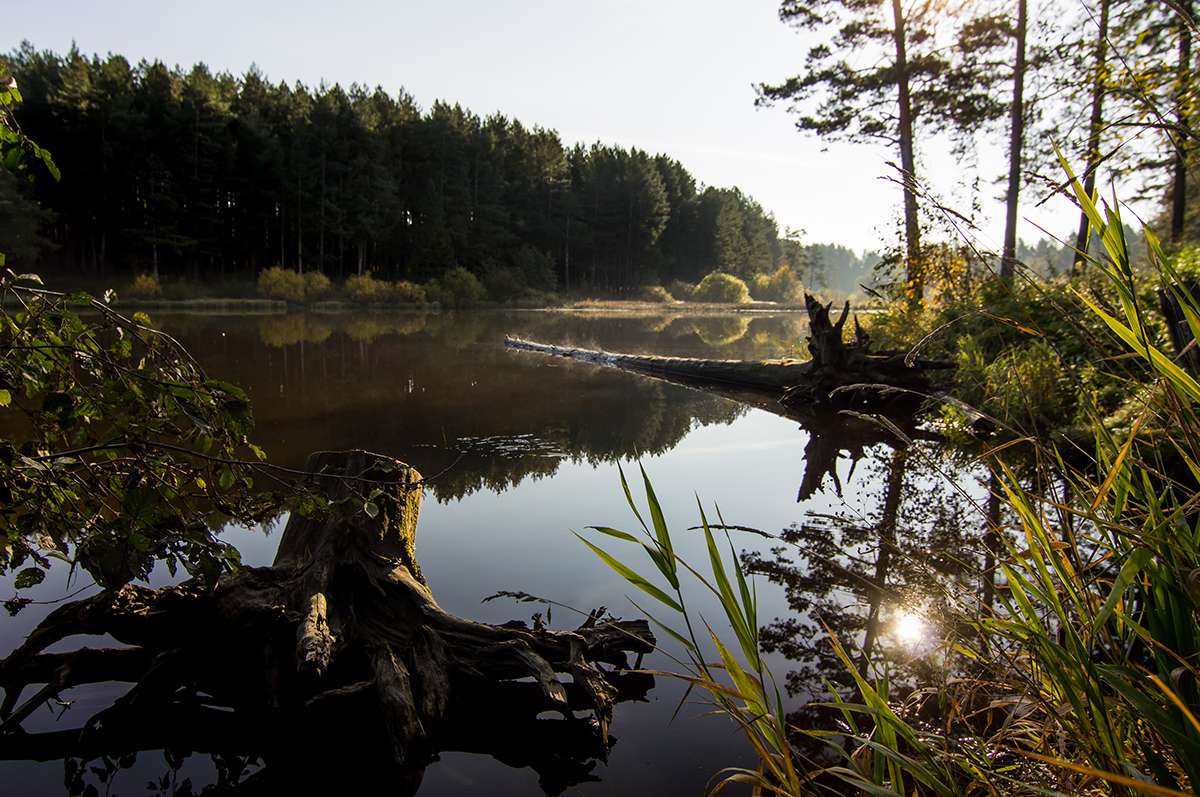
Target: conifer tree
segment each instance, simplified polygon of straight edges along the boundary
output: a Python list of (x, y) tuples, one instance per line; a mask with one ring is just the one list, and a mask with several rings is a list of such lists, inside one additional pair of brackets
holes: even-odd
[[(944, 28), (952, 23), (940, 3), (920, 2), (906, 9), (899, 0), (783, 0), (779, 16), (785, 24), (822, 33), (822, 43), (810, 48), (803, 73), (777, 85), (759, 84), (757, 103), (764, 106), (782, 100), (790, 101), (799, 117), (796, 128), (828, 139), (862, 143), (884, 143), (900, 155), (900, 176), (904, 197), (904, 231), (908, 297), (915, 303), (922, 298), (924, 283), (920, 222), (917, 135), (922, 130), (966, 136), (986, 121), (1000, 116), (1004, 110), (987, 89), (992, 77), (961, 68), (941, 43), (945, 38)], [(854, 60), (864, 54), (868, 60), (886, 52), (866, 68)]]

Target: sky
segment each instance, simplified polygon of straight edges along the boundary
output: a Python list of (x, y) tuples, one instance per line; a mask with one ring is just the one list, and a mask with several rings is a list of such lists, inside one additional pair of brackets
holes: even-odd
[[(741, 188), (775, 216), (781, 230), (803, 230), (805, 243), (838, 243), (859, 251), (882, 248), (898, 240), (899, 188), (888, 179), (895, 155), (882, 148), (829, 143), (797, 130), (785, 107), (755, 108), (755, 83), (777, 83), (799, 73), (815, 35), (788, 28), (778, 18), (779, 0), (409, 0), (273, 1), (241, 0), (44, 0), (8, 4), (0, 36), (0, 52), (8, 53), (27, 39), (36, 49), (65, 54), (74, 42), (85, 55), (120, 54), (133, 63), (143, 59), (189, 68), (197, 62), (241, 76), (254, 64), (273, 82), (381, 86), (394, 96), (402, 87), (426, 110), (437, 100), (460, 104), (483, 118), (497, 112), (524, 124), (556, 130), (565, 146), (600, 142), (671, 155), (704, 185)], [(964, 171), (946, 154), (948, 148), (935, 142), (926, 148), (920, 170), (929, 187), (952, 207), (969, 215), (970, 198), (954, 190)], [(1030, 243), (1046, 236), (1037, 225), (1060, 237), (1070, 236), (1079, 216), (1060, 199), (1044, 208), (1026, 208), (1018, 235)], [(984, 184), (977, 244), (997, 250), (1003, 234), (1002, 186)], [(986, 180), (1002, 174), (1002, 152), (984, 153)]]

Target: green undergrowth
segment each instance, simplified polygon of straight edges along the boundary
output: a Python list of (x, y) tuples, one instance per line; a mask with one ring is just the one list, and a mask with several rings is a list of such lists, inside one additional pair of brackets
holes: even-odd
[[(1173, 294), (1192, 329), (1200, 328), (1200, 301), (1187, 289), (1189, 255), (1168, 258), (1151, 232), (1145, 233), (1155, 272), (1135, 273), (1119, 210), (1075, 189), (1106, 256), (1089, 260), (1087, 276), (1073, 280), (986, 286), (977, 311), (966, 307), (923, 310), (926, 329), (941, 329), (925, 353), (958, 361), (957, 390), (991, 414), (1003, 433), (975, 455), (990, 466), (997, 512), (980, 510), (981, 543), (991, 550), (994, 566), (974, 575), (990, 583), (991, 602), (980, 602), (973, 586), (950, 598), (959, 632), (928, 652), (927, 681), (895, 689), (888, 661), (865, 663), (831, 633), (827, 640), (848, 675), (822, 704), (840, 720), (831, 728), (790, 728), (773, 677), (760, 655), (756, 589), (728, 539), (700, 513), (710, 559), (705, 576), (677, 556), (650, 482), (643, 476), (651, 524), (644, 523), (622, 474), (625, 495), (642, 525), (641, 536), (599, 527), (598, 532), (642, 550), (654, 567), (648, 571), (589, 542), (598, 555), (653, 602), (639, 606), (687, 651), (675, 675), (706, 691), (716, 710), (732, 718), (761, 758), (758, 769), (725, 769), (714, 777), (713, 793), (731, 784), (749, 784), (756, 794), (966, 797), (970, 795), (1190, 795), (1200, 775), (1200, 388), (1200, 381), (1174, 354), (1163, 332), (1157, 289)], [(679, 577), (687, 570), (721, 601), (727, 624), (697, 631)], [(792, 743), (801, 735), (828, 745), (829, 757), (816, 761)], [(903, 326), (893, 313), (873, 326), (882, 336)], [(1015, 441), (1032, 455), (1013, 459)]]

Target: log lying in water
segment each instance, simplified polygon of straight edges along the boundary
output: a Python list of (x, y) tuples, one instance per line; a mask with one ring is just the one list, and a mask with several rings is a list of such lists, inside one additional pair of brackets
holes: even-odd
[(749, 361), (665, 357), (624, 354), (537, 343), (516, 338), (505, 338), (505, 344), (508, 349), (548, 354), (657, 377), (682, 377), (736, 386), (782, 391), (803, 381), (807, 376), (810, 366), (809, 362), (789, 359)]
[[(421, 476), (399, 462), (362, 451), (318, 452), (308, 459), (309, 489), (326, 500), (325, 510), (290, 516), (272, 567), (245, 569), (224, 578), (210, 592), (198, 580), (156, 590), (133, 585), (70, 603), (51, 613), (16, 651), (0, 662), (0, 683), (6, 694), (0, 709), (0, 758), (96, 757), (154, 748), (237, 751), (265, 759), (277, 786), (313, 784), (324, 776), (341, 783), (352, 766), (399, 781), (411, 780), (440, 749), (495, 750), (507, 760), (542, 768), (543, 781), (560, 790), (587, 777), (589, 759), (604, 758), (611, 743), (608, 732), (614, 701), (645, 695), (647, 676), (618, 672), (629, 665), (625, 654), (651, 652), (655, 641), (645, 621), (615, 621), (593, 616), (573, 632), (530, 629), (520, 622), (496, 626), (459, 619), (438, 607), (416, 564), (414, 543), (421, 491)], [(26, 734), (20, 726), (32, 712), (76, 685), (108, 681), (133, 682), (127, 694), (76, 730)], [(130, 647), (46, 654), (48, 646), (74, 634), (107, 634)], [(561, 730), (549, 732), (537, 714), (548, 709), (562, 715)], [(44, 686), (22, 703), (23, 690), (34, 683)]]
[(842, 407), (892, 403), (904, 392), (921, 393), (929, 388), (928, 371), (954, 367), (951, 363), (912, 358), (905, 352), (871, 353), (869, 335), (855, 322), (855, 343), (848, 345), (841, 339), (850, 308), (847, 301), (836, 324), (828, 317), (832, 305), (822, 305), (809, 294), (805, 298), (810, 322), (809, 346), (811, 360), (775, 359), (751, 361), (663, 357), (615, 353), (538, 343), (510, 337), (505, 340), (506, 348), (548, 354), (671, 380), (725, 385), (779, 393), (778, 400), (787, 405), (826, 403)]
[[(625, 370), (701, 390), (795, 420), (811, 434), (805, 452), (805, 471), (797, 494), (800, 502), (814, 496), (830, 476), (840, 496), (841, 488), (835, 468), (846, 452), (856, 462), (870, 445), (931, 437), (917, 426), (916, 413), (930, 385), (926, 371), (954, 367), (949, 363), (912, 358), (905, 352), (871, 353), (868, 334), (855, 322), (855, 343), (843, 343), (843, 331), (850, 309), (847, 301), (836, 324), (829, 319), (830, 304), (823, 306), (811, 296), (806, 296), (810, 325), (808, 345), (812, 358), (806, 361), (791, 359), (749, 361), (678, 358), (623, 354), (544, 344), (506, 337), (507, 349), (543, 353)], [(880, 424), (875, 416), (887, 416), (888, 424)]]

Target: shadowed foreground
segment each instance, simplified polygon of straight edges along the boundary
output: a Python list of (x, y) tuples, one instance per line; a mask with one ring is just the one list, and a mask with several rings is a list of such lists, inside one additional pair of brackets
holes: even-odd
[[(528, 629), (522, 621), (495, 626), (459, 619), (438, 607), (415, 560), (414, 540), (421, 495), (420, 474), (395, 460), (357, 450), (315, 453), (309, 458), (307, 488), (320, 499), (306, 516), (292, 512), (272, 567), (238, 570), (210, 590), (197, 580), (156, 590), (130, 585), (63, 606), (48, 616), (18, 649), (1, 662), (0, 758), (37, 760), (117, 758), (141, 750), (193, 751), (262, 760), (265, 767), (244, 780), (229, 782), (230, 791), (246, 794), (279, 790), (314, 792), (333, 785), (392, 783), (400, 794), (416, 792), (424, 768), (442, 750), (486, 753), (511, 766), (532, 766), (551, 795), (586, 779), (614, 742), (607, 732), (615, 701), (643, 698), (654, 681), (646, 674), (628, 672), (627, 653), (649, 653), (655, 644), (646, 621), (613, 621), (593, 615), (575, 632)], [(113, 681), (135, 684), (121, 698), (76, 729), (26, 734), (20, 725), (31, 713), (76, 685)], [(45, 653), (48, 646), (75, 634), (107, 634), (128, 647)], [(23, 703), (20, 698), (31, 684), (42, 686)], [(561, 719), (537, 719), (545, 710)]]

